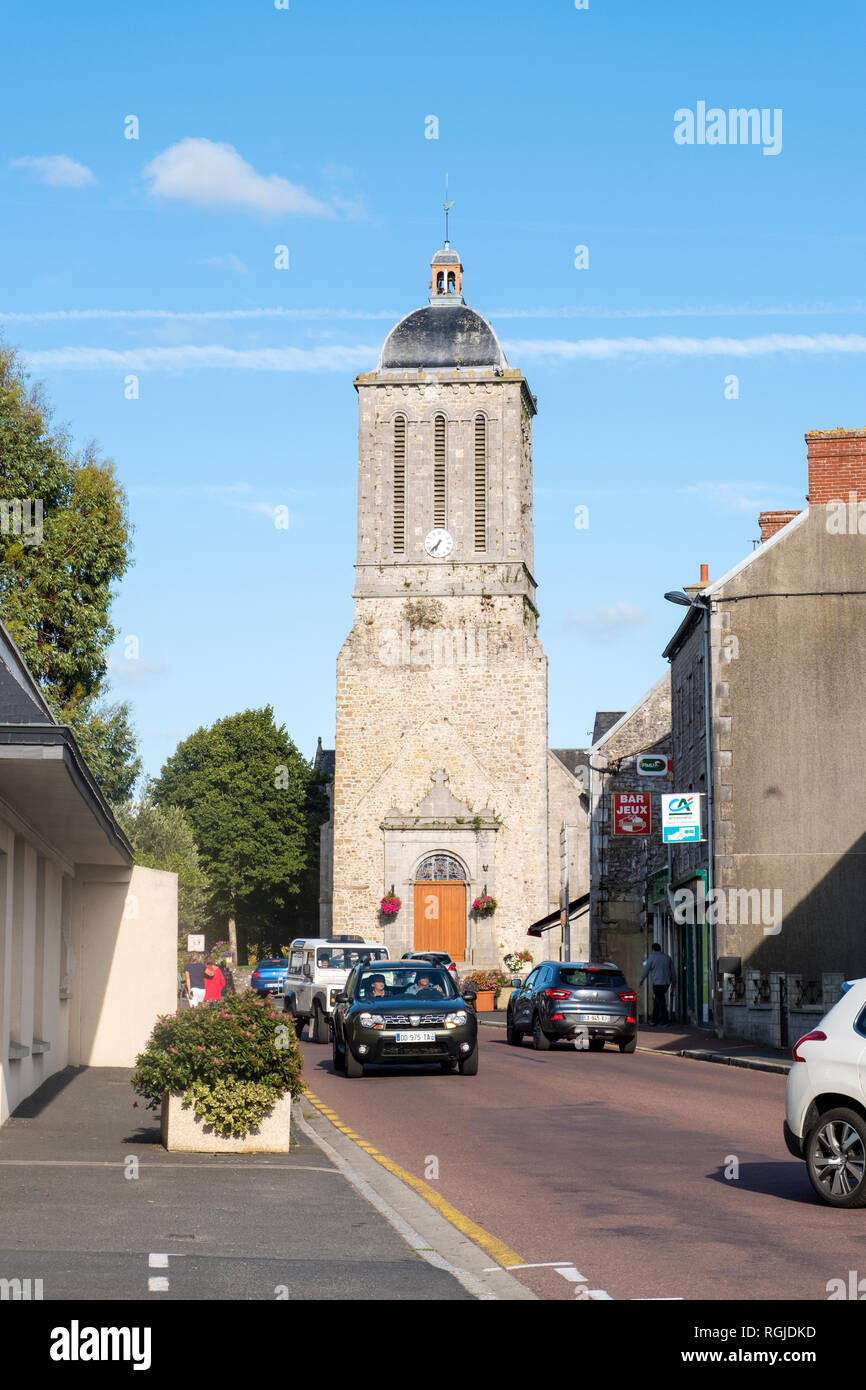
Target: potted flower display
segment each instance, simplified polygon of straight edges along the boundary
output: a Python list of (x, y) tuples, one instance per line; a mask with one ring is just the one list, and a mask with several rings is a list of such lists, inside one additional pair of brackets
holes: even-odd
[(301, 1077), (303, 1059), (293, 1030), (269, 1000), (250, 992), (210, 1002), (158, 1019), (144, 1052), (138, 1055), (131, 1084), (150, 1109), (162, 1108), (162, 1141), (167, 1149), (191, 1152), (289, 1152), (291, 1102), (304, 1092)]
[(477, 1012), (493, 1012), (496, 992), (498, 988), (509, 983), (508, 979), (495, 970), (486, 971), (477, 971), (465, 977), (465, 981), (474, 984), (476, 989), (476, 999), (475, 1003)]
[(473, 911), (480, 917), (487, 917), (492, 915), (496, 909), (496, 900), (484, 891), (473, 901), (472, 906)]
[(399, 911), (401, 906), (401, 899), (394, 894), (392, 889), (392, 892), (384, 896), (380, 902), (380, 910), (383, 915), (388, 916), (396, 915)]

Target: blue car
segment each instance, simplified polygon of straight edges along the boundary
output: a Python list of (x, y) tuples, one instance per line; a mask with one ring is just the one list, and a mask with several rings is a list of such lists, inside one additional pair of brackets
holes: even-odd
[(288, 958), (280, 958), (266, 958), (257, 963), (251, 976), (251, 988), (256, 992), (262, 995), (269, 995), (282, 993), (288, 966)]

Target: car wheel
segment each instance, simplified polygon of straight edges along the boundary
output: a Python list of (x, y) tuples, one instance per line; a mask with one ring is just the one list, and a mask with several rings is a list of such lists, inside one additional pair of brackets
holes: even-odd
[(588, 1050), (595, 1052), (603, 1051), (605, 1044), (603, 1039), (595, 1038), (589, 1038)]
[(476, 1043), (471, 1052), (464, 1058), (460, 1059), (458, 1063), (459, 1071), (461, 1075), (476, 1075), (478, 1071), (478, 1047)]
[(551, 1045), (550, 1039), (546, 1035), (541, 1027), (540, 1016), (536, 1014), (533, 1021), (533, 1046), (535, 1050), (542, 1051), (549, 1050)]
[(318, 1004), (314, 1005), (312, 1020), (309, 1030), (311, 1039), (318, 1044), (326, 1044), (329, 1040), (329, 1024), (327, 1016)]
[(511, 1013), (509, 1012), (506, 1023), (506, 1039), (507, 1043), (513, 1046), (521, 1046), (524, 1036), (523, 1032), (515, 1027)]
[(637, 1041), (637, 1035), (625, 1041), (621, 1041), (618, 1043), (619, 1049), (622, 1053), (633, 1053), (636, 1051)]
[(860, 1114), (849, 1108), (836, 1108), (823, 1114), (807, 1137), (804, 1154), (809, 1178), (817, 1195), (828, 1204), (836, 1207), (853, 1208), (866, 1206), (866, 1122)]
[(356, 1059), (347, 1040), (344, 1046), (344, 1052), (343, 1056), (344, 1060), (343, 1067), (346, 1076), (353, 1079), (363, 1077), (364, 1073), (364, 1064)]
[(345, 1057), (338, 1047), (336, 1029), (335, 1029), (332, 1035), (332, 1057), (334, 1070), (338, 1072), (345, 1070)]

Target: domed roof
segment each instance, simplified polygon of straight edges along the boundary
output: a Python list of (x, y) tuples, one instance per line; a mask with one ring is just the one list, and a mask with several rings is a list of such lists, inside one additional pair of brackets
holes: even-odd
[(438, 298), (429, 305), (412, 312), (399, 322), (387, 337), (380, 356), (379, 369), (397, 368), (472, 367), (508, 367), (507, 361), (494, 331), (487, 321), (459, 298)]

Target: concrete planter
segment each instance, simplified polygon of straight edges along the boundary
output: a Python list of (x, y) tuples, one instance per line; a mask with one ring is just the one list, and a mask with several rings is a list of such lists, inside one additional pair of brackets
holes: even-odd
[(496, 999), (496, 1010), (507, 1010), (509, 1001), (514, 991), (513, 987), (503, 987), (497, 992)]
[(226, 1138), (214, 1133), (212, 1128), (196, 1117), (192, 1106), (183, 1107), (181, 1096), (164, 1096), (161, 1117), (161, 1136), (164, 1147), (169, 1151), (219, 1153), (288, 1153), (290, 1146), (290, 1124), (292, 1096), (287, 1092), (261, 1121), (258, 1130), (252, 1130), (243, 1138)]

